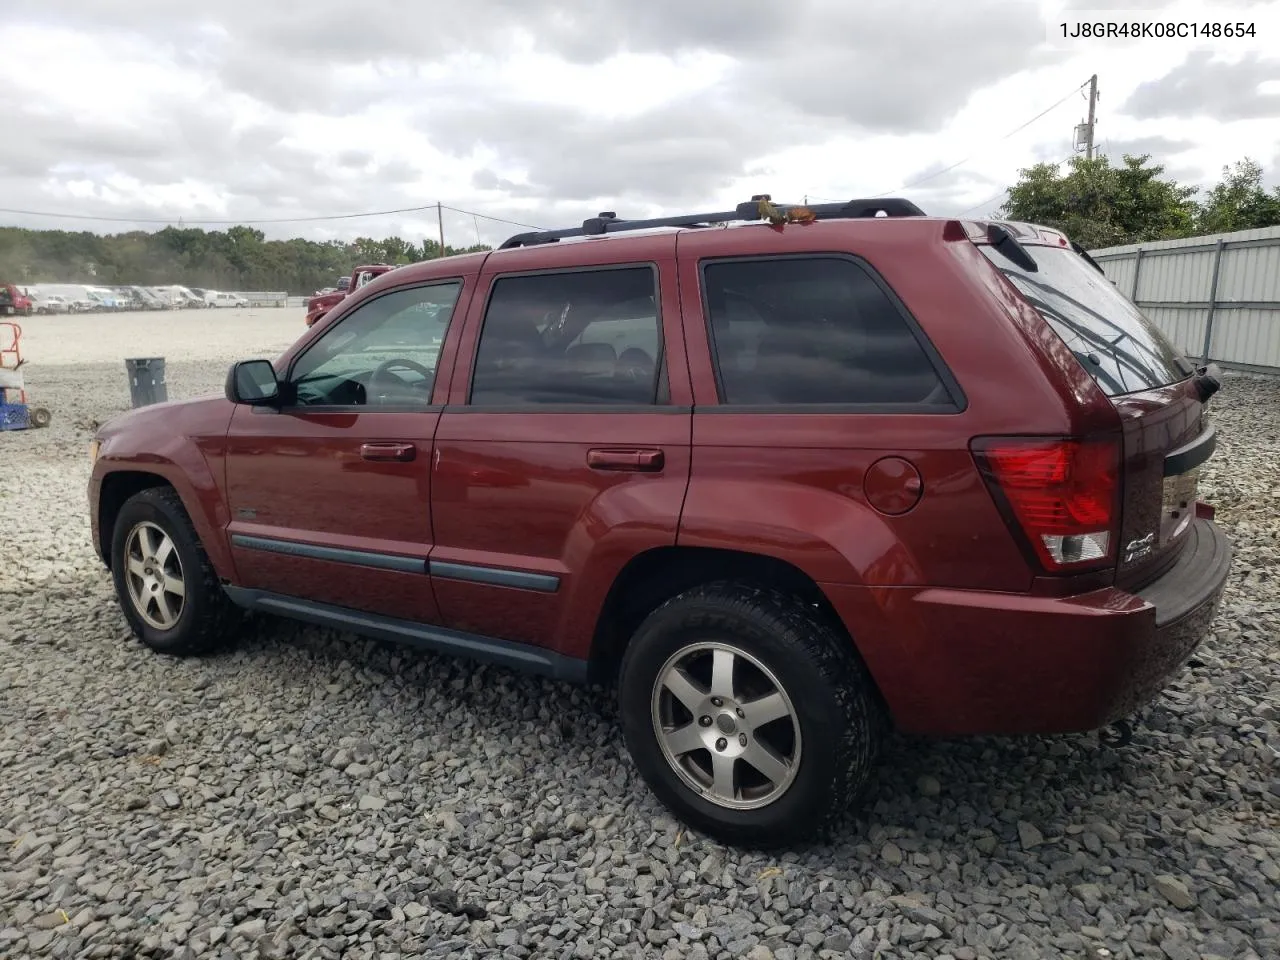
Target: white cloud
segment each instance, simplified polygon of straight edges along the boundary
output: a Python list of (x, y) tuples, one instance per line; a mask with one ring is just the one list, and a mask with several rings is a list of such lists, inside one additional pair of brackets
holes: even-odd
[[(1025, 165), (1071, 156), (1074, 126), (1086, 116), (1082, 83), (1099, 75), (1098, 149), (1142, 149), (1209, 184), (1224, 166), (1248, 154), (1268, 163), (1280, 153), (1280, 60), (1232, 46), (1195, 53), (1156, 40), (1118, 49), (1089, 43), (1057, 50), (1045, 42), (1045, 25), (1066, 6), (1041, 0), (937, 6), (923, 0), (796, 1), (783, 17), (776, 3), (654, 0), (647, 5), (601, 0), (589, 9), (553, 0), (478, 0), (471, 16), (369, 9), (353, 33), (350, 5), (315, 0), (303, 28), (263, 4), (234, 0), (185, 23), (170, 6), (150, 0), (119, 0), (107, 15), (98, 0), (13, 1), (0, 16), (0, 48), (28, 53), (0, 61), (0, 109), (23, 134), (0, 145), (0, 192), (9, 208), (141, 218), (273, 219), (444, 204), (529, 223), (560, 226), (605, 208), (636, 216), (661, 210), (723, 207), (762, 191), (784, 200), (890, 193), (964, 159), (959, 167), (903, 191), (932, 212), (956, 212), (996, 195)], [(395, 232), (435, 236), (434, 210), (366, 219), (262, 226), (270, 236), (347, 237)], [(124, 225), (0, 214), (4, 222), (32, 226), (120, 230)], [(477, 220), (446, 210), (447, 236), (474, 242)], [(516, 229), (480, 219), (480, 237), (491, 242)], [(1067, 101), (1017, 133), (1012, 130), (1064, 96)], [(1252, 7), (1280, 18), (1280, 0), (1261, 0)], [(1124, 9), (1159, 6), (1158, 0), (1129, 1)], [(1080, 0), (1071, 6), (1095, 9), (1109, 4)]]

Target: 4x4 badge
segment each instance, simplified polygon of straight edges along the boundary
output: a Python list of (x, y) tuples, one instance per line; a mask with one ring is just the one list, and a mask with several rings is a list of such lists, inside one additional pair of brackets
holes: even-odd
[(1124, 562), (1131, 563), (1145, 556), (1151, 552), (1155, 539), (1155, 533), (1151, 532), (1143, 537), (1130, 541), (1126, 546)]

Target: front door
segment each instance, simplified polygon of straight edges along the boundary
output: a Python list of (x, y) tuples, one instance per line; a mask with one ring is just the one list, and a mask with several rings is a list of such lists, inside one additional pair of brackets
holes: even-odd
[(441, 412), (432, 402), (438, 355), (464, 283), (454, 279), (390, 291), (358, 305), (324, 332), (282, 372), (283, 408), (237, 406), (227, 438), (228, 535), (241, 586), (396, 617), (431, 622), (438, 616), (425, 564), (432, 545), (430, 498), (432, 440)]
[(615, 577), (630, 559), (651, 549), (674, 545), (690, 469), (691, 407), (674, 269), (674, 238), (656, 235), (641, 242), (566, 245), (556, 250), (557, 270), (539, 270), (540, 248), (510, 252), (486, 262), (459, 346), (459, 359), (436, 437), (432, 492), (436, 542), (430, 572), (445, 624), (462, 631), (533, 644), (573, 657), (585, 657), (596, 615)]

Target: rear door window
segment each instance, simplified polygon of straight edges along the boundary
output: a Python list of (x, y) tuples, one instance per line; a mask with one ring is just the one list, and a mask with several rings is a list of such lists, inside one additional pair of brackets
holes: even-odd
[(476, 406), (571, 404), (642, 406), (665, 403), (665, 383), (655, 269), (648, 265), (505, 277), (495, 280), (480, 337), (469, 402)]
[(1180, 381), (1194, 372), (1191, 364), (1131, 301), (1121, 294), (1109, 280), (1071, 249), (1036, 245), (1023, 245), (1038, 267), (1034, 273), (1014, 263), (989, 244), (978, 245), (993, 265), (1015, 286), (1024, 299), (1040, 313), (1108, 396), (1117, 396), (1163, 386)]

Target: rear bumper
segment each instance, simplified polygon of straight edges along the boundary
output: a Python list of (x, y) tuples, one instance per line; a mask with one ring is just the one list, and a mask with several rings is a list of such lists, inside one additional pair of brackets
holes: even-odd
[(1211, 520), (1196, 519), (1177, 563), (1155, 582), (1133, 593), (1112, 587), (1062, 599), (946, 589), (880, 590), (823, 585), (858, 645), (899, 727), (908, 732), (937, 735), (1068, 733), (1096, 729), (1125, 716), (1155, 697), (1185, 664), (1209, 628), (1230, 571), (1232, 552), (1229, 540)]

